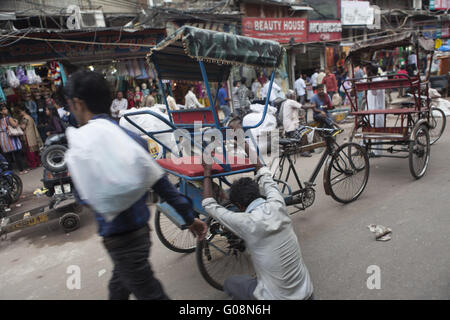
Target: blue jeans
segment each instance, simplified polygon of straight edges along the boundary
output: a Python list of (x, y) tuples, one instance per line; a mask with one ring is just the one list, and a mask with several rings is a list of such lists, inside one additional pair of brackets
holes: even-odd
[(225, 117), (223, 121), (221, 122), (225, 123), (229, 120), (231, 113), (230, 109), (228, 105), (223, 105), (219, 106), (219, 107), (222, 111), (223, 112)]

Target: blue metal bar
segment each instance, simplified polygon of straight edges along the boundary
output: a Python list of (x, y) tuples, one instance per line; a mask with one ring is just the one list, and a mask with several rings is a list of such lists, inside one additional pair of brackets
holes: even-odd
[[(211, 178), (219, 178), (228, 176), (236, 174), (251, 172), (255, 171), (254, 167), (251, 168), (234, 171), (220, 173), (211, 175)], [(182, 179), (182, 180), (195, 181), (200, 181), (204, 179), (204, 176), (201, 176), (191, 177), (183, 175), (177, 172), (172, 171), (167, 169), (163, 169), (167, 172), (173, 175)]]
[(270, 80), (269, 88), (265, 103), (264, 111), (262, 117), (262, 118), (256, 125), (252, 126), (247, 126), (243, 127), (244, 132), (245, 131), (248, 129), (253, 129), (259, 127), (264, 121), (267, 114), (269, 102), (270, 95), (272, 90), (272, 86), (274, 81), (275, 75), (275, 68), (272, 72)]
[(220, 125), (217, 114), (216, 113), (214, 107), (214, 102), (212, 98), (211, 92), (207, 76), (206, 69), (202, 61), (199, 61), (199, 63), (202, 75), (207, 93), (210, 104), (209, 110), (211, 110), (216, 124), (216, 126), (219, 130), (221, 128)]

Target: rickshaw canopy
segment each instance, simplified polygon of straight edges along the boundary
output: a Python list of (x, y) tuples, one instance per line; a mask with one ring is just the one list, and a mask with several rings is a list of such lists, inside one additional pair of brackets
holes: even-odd
[(172, 34), (152, 48), (147, 57), (150, 63), (153, 63), (158, 66), (161, 77), (166, 80), (180, 80), (203, 81), (198, 64), (201, 60), (204, 64), (210, 81), (227, 80), (232, 65), (245, 65), (263, 68), (277, 68), (280, 64), (283, 50), (278, 42), (253, 38), (197, 28), (188, 26), (185, 26), (180, 28)]
[(370, 39), (366, 41), (362, 41), (354, 44), (350, 50), (346, 60), (358, 65), (363, 61), (371, 61), (374, 53), (379, 50), (386, 49), (386, 50), (404, 46), (415, 46), (417, 42), (420, 49), (427, 53), (434, 51), (434, 40), (419, 36), (416, 33), (409, 32), (376, 39)]

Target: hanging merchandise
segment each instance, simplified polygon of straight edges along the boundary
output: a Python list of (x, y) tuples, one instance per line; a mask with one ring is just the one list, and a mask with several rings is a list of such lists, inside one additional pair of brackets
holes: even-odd
[(53, 81), (55, 86), (60, 86), (61, 84), (61, 78), (60, 69), (58, 63), (55, 61), (51, 61), (49, 65), (48, 76), (48, 78), (52, 80)]
[(27, 84), (28, 82), (28, 78), (25, 74), (25, 72), (22, 66), (18, 66), (16, 69), (16, 75), (21, 85), (22, 84)]
[(148, 79), (148, 75), (146, 71), (145, 64), (143, 59), (139, 59), (138, 62), (141, 75), (138, 77), (136, 78), (139, 79)]
[(29, 84), (37, 84), (42, 83), (42, 80), (40, 76), (36, 74), (34, 67), (30, 66), (27, 66), (26, 68), (26, 72), (29, 82)]
[(64, 87), (67, 81), (66, 75), (64, 69), (64, 68), (60, 62), (58, 62), (58, 65), (60, 70), (62, 82), (62, 84)]
[(6, 69), (5, 69), (1, 67), (0, 68), (0, 85), (1, 87), (6, 88), (8, 86), (6, 74)]
[(0, 87), (0, 102), (6, 102), (6, 97), (3, 92), (1, 85)]
[(132, 60), (132, 65), (134, 72), (135, 77), (137, 78), (141, 76), (142, 75), (141, 72), (137, 59), (133, 59), (135, 60)]
[(128, 72), (128, 75), (131, 77), (135, 77), (134, 70), (132, 63), (129, 59), (126, 63)]
[(20, 86), (20, 82), (17, 78), (15, 74), (12, 69), (8, 69), (6, 72), (7, 76), (7, 82), (8, 86), (12, 88), (16, 88)]
[(157, 73), (153, 64), (148, 65), (147, 63), (148, 66), (149, 68), (148, 74), (151, 79), (156, 79), (157, 77)]
[(117, 71), (117, 76), (122, 77), (124, 77), (128, 75), (127, 69), (126, 68), (126, 64), (123, 62), (119, 62), (116, 67)]

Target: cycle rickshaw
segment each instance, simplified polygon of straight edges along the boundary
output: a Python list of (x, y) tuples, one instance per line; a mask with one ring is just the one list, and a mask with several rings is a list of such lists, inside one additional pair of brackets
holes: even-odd
[[(174, 80), (203, 81), (209, 101), (209, 107), (194, 109), (171, 110), (165, 100), (169, 120), (152, 111), (141, 111), (125, 114), (124, 118), (139, 130), (163, 146), (165, 151), (171, 154), (157, 161), (168, 173), (178, 178), (179, 191), (191, 199), (196, 213), (201, 217), (205, 217), (208, 228), (207, 238), (198, 244), (187, 228), (183, 219), (169, 204), (163, 201), (156, 204), (155, 221), (155, 231), (164, 245), (174, 251), (184, 253), (197, 251), (197, 259), (200, 271), (205, 280), (217, 289), (221, 289), (226, 276), (240, 268), (239, 272), (248, 273), (252, 266), (249, 258), (245, 251), (245, 243), (226, 229), (206, 213), (201, 204), (203, 172), (201, 156), (191, 153), (186, 154), (177, 149), (171, 149), (158, 139), (158, 135), (170, 133), (174, 133), (178, 143), (180, 139), (187, 140), (203, 153), (206, 148), (207, 134), (212, 133), (216, 134), (221, 152), (212, 156), (214, 160), (212, 177), (220, 191), (223, 186), (230, 186), (229, 176), (255, 172), (255, 166), (249, 157), (230, 152), (227, 146), (226, 126), (221, 123), (216, 108), (217, 92), (213, 99), (209, 81), (220, 83), (228, 78), (233, 65), (247, 65), (271, 70), (269, 93), (271, 92), (276, 70), (280, 63), (283, 52), (282, 47), (277, 42), (257, 39), (185, 26), (152, 48), (148, 56), (148, 61), (154, 65), (157, 72), (164, 99), (166, 95), (162, 80)], [(357, 171), (364, 172), (363, 189), (368, 181), (368, 157), (363, 158), (362, 167), (356, 169), (354, 164), (340, 162), (335, 151), (328, 164), (340, 170), (342, 174), (350, 175)], [(158, 118), (168, 126), (167, 130), (155, 132), (148, 132), (134, 122), (132, 117), (143, 114)], [(267, 115), (270, 93), (265, 101), (264, 109), (259, 122), (252, 126), (242, 127), (258, 152), (258, 146), (250, 130), (261, 125)], [(288, 204), (300, 203), (302, 197), (288, 192), (285, 197)], [(329, 135), (336, 135), (340, 130), (329, 130)], [(230, 203), (222, 202), (223, 206), (233, 209)], [(211, 264), (218, 266), (218, 270), (211, 270)], [(199, 124), (203, 126), (201, 130), (195, 127)]]
[[(368, 152), (373, 151), (381, 152), (373, 157), (409, 158), (409, 165), (410, 171), (414, 178), (419, 179), (425, 174), (430, 158), (430, 130), (434, 129), (432, 124), (430, 112), (429, 83), (428, 78), (422, 79), (420, 75), (421, 65), (421, 60), (417, 57), (417, 74), (412, 76), (405, 74), (400, 75), (392, 74), (377, 75), (355, 80), (354, 71), (351, 79), (346, 79), (352, 84), (344, 89), (351, 104), (351, 113), (355, 118), (355, 125), (350, 140), (357, 140), (362, 141)], [(411, 32), (407, 32), (398, 35), (365, 41), (354, 45), (349, 52), (347, 59), (354, 66), (363, 66), (373, 60), (377, 52), (402, 47), (412, 47), (418, 57), (421, 52), (433, 56), (434, 46), (434, 41)], [(382, 90), (408, 88), (413, 98), (412, 102), (405, 103), (402, 108), (387, 108), (383, 109), (375, 107), (365, 108), (368, 104), (368, 94)]]

